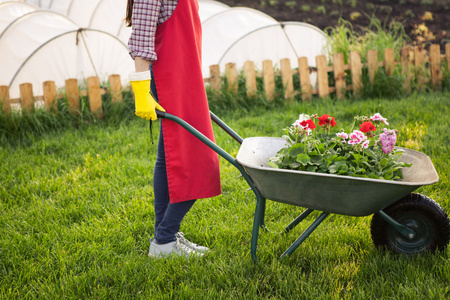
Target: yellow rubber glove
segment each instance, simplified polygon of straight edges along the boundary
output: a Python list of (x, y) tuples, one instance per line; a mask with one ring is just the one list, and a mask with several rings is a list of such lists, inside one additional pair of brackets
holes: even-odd
[(157, 117), (155, 109), (165, 112), (164, 108), (158, 103), (155, 100), (150, 92), (150, 86), (151, 80), (150, 75), (150, 71), (141, 72), (131, 73), (129, 77), (131, 85), (135, 95), (135, 114), (140, 117), (149, 120), (156, 121)]

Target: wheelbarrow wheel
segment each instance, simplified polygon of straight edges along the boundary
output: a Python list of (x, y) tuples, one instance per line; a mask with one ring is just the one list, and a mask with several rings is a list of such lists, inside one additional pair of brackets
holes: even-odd
[(407, 238), (398, 231), (378, 214), (374, 214), (371, 224), (371, 236), (376, 247), (384, 247), (396, 253), (409, 254), (414, 254), (426, 251), (433, 251), (437, 250), (442, 251), (446, 248), (450, 240), (450, 222), (448, 216), (439, 204), (430, 198), (420, 194), (412, 193), (384, 209), (383, 211), (398, 222), (414, 231), (415, 237), (411, 239)]

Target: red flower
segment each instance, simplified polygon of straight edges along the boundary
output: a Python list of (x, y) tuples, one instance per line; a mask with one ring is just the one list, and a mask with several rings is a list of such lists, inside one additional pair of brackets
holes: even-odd
[(316, 128), (316, 126), (314, 122), (310, 119), (306, 120), (304, 120), (300, 122), (301, 126), (306, 127), (312, 130)]
[(334, 117), (331, 117), (325, 114), (319, 118), (319, 126), (328, 125), (328, 124), (332, 126), (330, 127), (333, 127), (337, 125), (335, 121)]
[(369, 121), (366, 121), (361, 124), (360, 125), (360, 131), (361, 131), (365, 133), (366, 133), (370, 131), (375, 131), (376, 129), (376, 128), (373, 124), (373, 123)]

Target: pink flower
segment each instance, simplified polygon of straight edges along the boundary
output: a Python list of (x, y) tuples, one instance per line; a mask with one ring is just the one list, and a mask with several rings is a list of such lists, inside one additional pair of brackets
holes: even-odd
[(388, 124), (387, 119), (382, 117), (381, 114), (377, 113), (375, 113), (371, 118), (370, 116), (370, 120), (373, 121), (380, 121), (384, 123), (385, 125), (389, 125), (389, 122)]
[(354, 130), (349, 136), (350, 140), (349, 139), (348, 144), (353, 145), (359, 144), (366, 140), (367, 138), (364, 133), (358, 130)]
[(367, 149), (369, 146), (370, 141), (368, 140), (364, 140), (366, 141), (363, 141), (361, 145), (363, 148), (363, 149)]
[(384, 129), (384, 133), (381, 133), (380, 136), (380, 140), (382, 147), (382, 151), (387, 154), (390, 153), (395, 145), (397, 138), (395, 130), (389, 130), (385, 128)]
[(348, 139), (348, 134), (344, 132), (340, 132), (335, 134), (337, 135), (337, 136), (344, 140)]
[(384, 146), (382, 147), (382, 151), (386, 154), (390, 153), (393, 149), (393, 146), (389, 145), (388, 146)]

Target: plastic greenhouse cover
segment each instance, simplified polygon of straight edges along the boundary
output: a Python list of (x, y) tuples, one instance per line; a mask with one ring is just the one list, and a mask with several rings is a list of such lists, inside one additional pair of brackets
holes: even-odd
[(126, 27), (124, 22), (124, 24), (122, 24), (119, 30), (118, 36), (117, 36), (126, 46), (128, 43), (128, 41), (132, 31), (131, 27)]
[(53, 1), (62, 1), (60, 0), (26, 0), (25, 2), (36, 6), (41, 8), (42, 9), (50, 9), (50, 7)]
[(52, 0), (50, 5), (49, 8), (50, 10), (58, 12), (66, 15), (70, 6), (70, 5), (73, 0)]
[(16, 1), (10, 1), (8, 2), (0, 3), (0, 34), (16, 19), (26, 14), (37, 10), (38, 7), (28, 4)]
[(33, 84), (33, 91), (35, 95), (40, 95), (43, 93), (42, 88), (42, 82), (49, 80), (54, 80), (57, 87), (63, 87), (66, 79), (75, 78), (79, 80), (79, 85), (85, 79), (91, 76), (99, 76), (101, 82), (105, 82), (110, 74), (120, 74), (124, 86), (128, 80), (128, 74), (133, 71), (134, 67), (129, 56), (127, 47), (118, 39), (114, 36), (102, 31), (87, 29), (80, 32), (76, 30), (62, 34), (44, 44), (31, 55), (18, 71), (16, 75), (13, 79), (10, 86), (10, 93), (12, 98), (19, 97), (19, 84), (25, 82), (29, 82)]
[(272, 60), (275, 66), (279, 65), (279, 61), (284, 58), (289, 58), (291, 62), (291, 67), (295, 69), (298, 65), (297, 61), (299, 57), (307, 56), (310, 67), (316, 65), (315, 57), (326, 53), (325, 49), (326, 43), (326, 34), (318, 28), (307, 23), (295, 22), (285, 22), (260, 28), (255, 30), (244, 36), (233, 44), (230, 48), (225, 51), (219, 62), (222, 71), (224, 70), (225, 64), (231, 62), (236, 63), (237, 69), (242, 68), (244, 63), (249, 60), (253, 61), (257, 69), (261, 70), (263, 61), (268, 59)]
[(221, 13), (217, 14), (205, 21), (202, 25), (203, 28), (202, 49), (203, 62), (202, 69), (204, 77), (209, 77), (209, 66), (211, 65), (218, 64), (225, 51), (239, 39), (249, 33), (259, 28), (270, 25), (279, 24), (276, 20), (269, 16), (259, 11), (248, 8), (242, 8), (231, 8)]
[[(115, 73), (120, 74), (125, 84), (128, 78), (128, 73), (133, 71), (133, 65), (126, 46), (132, 29), (126, 26), (124, 21), (126, 6), (126, 0), (31, 0), (26, 2), (47, 9), (64, 12), (67, 16), (49, 11), (35, 11), (30, 13), (18, 11), (7, 13), (2, 8), (6, 3), (0, 5), (0, 64), (2, 68), (0, 75), (0, 84), (12, 84), (10, 92), (13, 98), (18, 98), (18, 83), (32, 82), (35, 90), (35, 94), (39, 94), (43, 81), (54, 80), (59, 88), (64, 85), (64, 80), (70, 78), (80, 79), (94, 75), (93, 66), (89, 65), (87, 51), (82, 49), (80, 44), (74, 45), (74, 32), (80, 27), (88, 27), (93, 30), (83, 31), (85, 36), (97, 36), (98, 42), (86, 37), (87, 48), (98, 49), (90, 51), (92, 57), (96, 56), (97, 51), (104, 51), (98, 61), (93, 60), (100, 77)], [(315, 66), (315, 56), (324, 53), (325, 33), (310, 24), (295, 22), (284, 22), (284, 28), (274, 19), (268, 15), (250, 8), (238, 7), (231, 8), (223, 3), (212, 0), (198, 0), (200, 17), (203, 29), (203, 62), (202, 69), (204, 77), (209, 77), (209, 65), (219, 64), (224, 72), (226, 63), (235, 62), (240, 69), (247, 60), (254, 61), (258, 69), (262, 69), (262, 60), (271, 59), (276, 66), (281, 58), (290, 58), (292, 68), (296, 67), (298, 57), (307, 56), (310, 66)], [(8, 21), (2, 35), (3, 14)], [(108, 47), (100, 47), (97, 43), (104, 40)], [(106, 67), (102, 59), (108, 59), (110, 67)], [(23, 3), (12, 3), (22, 6), (32, 7)], [(108, 38), (101, 36), (100, 31), (104, 31)], [(122, 66), (116, 66), (117, 61), (121, 62)], [(117, 54), (117, 59), (110, 54)], [(39, 61), (47, 61), (40, 65)]]
[(93, 29), (97, 29), (102, 30), (116, 36), (119, 36), (121, 29), (125, 24), (124, 20), (125, 16), (127, 2), (124, 0), (103, 0), (99, 2), (90, 19), (90, 23), (89, 27)]
[[(126, 1), (120, 0), (101, 0), (93, 12), (90, 21), (89, 28), (102, 30), (117, 36), (126, 45), (131, 34), (131, 28), (127, 27), (126, 26), (124, 21), (126, 8)], [(217, 1), (211, 0), (199, 0), (199, 14), (202, 22), (214, 15), (229, 9), (229, 6)], [(76, 1), (78, 0), (71, 0)]]
[(211, 17), (230, 8), (229, 6), (223, 3), (217, 1), (211, 0), (198, 0), (199, 6), (199, 13), (202, 24), (204, 22)]
[(42, 9), (43, 10), (50, 10), (64, 14), (67, 14), (68, 9), (72, 0), (27, 0), (23, 2), (25, 2), (29, 4), (31, 4)]
[(72, 0), (69, 7), (67, 12), (67, 16), (77, 24), (79, 25), (79, 27), (85, 28), (89, 27), (89, 24), (91, 20), (91, 17), (98, 5), (101, 0)]
[(10, 24), (3, 32), (0, 36), (0, 64), (2, 67), (2, 72), (0, 72), (0, 84), (9, 84), (14, 75), (19, 68), (32, 53), (44, 43), (58, 35), (69, 31), (78, 29), (78, 26), (64, 16), (55, 12), (47, 11), (35, 11), (22, 16)]

